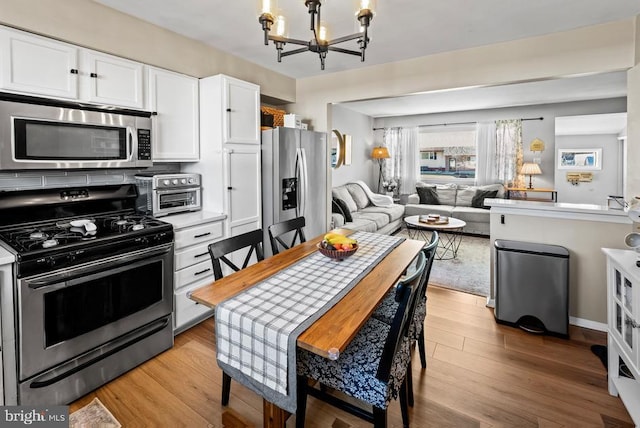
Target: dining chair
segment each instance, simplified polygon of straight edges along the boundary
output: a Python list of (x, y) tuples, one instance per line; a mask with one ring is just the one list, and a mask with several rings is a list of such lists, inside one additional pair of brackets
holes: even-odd
[[(261, 228), (250, 232), (228, 238), (209, 244), (208, 249), (212, 261), (215, 281), (224, 277), (222, 266), (223, 263), (234, 271), (238, 271), (247, 267), (254, 252), (258, 262), (264, 260), (264, 255), (262, 246), (263, 232)], [(230, 394), (230, 389), (231, 377), (223, 371), (222, 400), (222, 406), (228, 405)], [(229, 254), (245, 248), (249, 249), (240, 268), (227, 257)]]
[[(431, 236), (430, 242), (421, 250), (426, 258), (426, 265), (420, 289), (419, 298), (411, 327), (412, 335), (417, 342), (421, 361), (422, 368), (426, 368), (426, 353), (425, 348), (424, 325), (427, 310), (426, 301), (426, 293), (431, 270), (434, 262), (439, 238), (437, 231), (434, 231)], [(390, 290), (371, 316), (390, 325), (398, 305), (394, 298), (394, 293), (392, 289)]]
[[(295, 245), (296, 245), (296, 238), (300, 244), (307, 241), (306, 240), (303, 229), (305, 226), (305, 217), (298, 217), (293, 219), (288, 220), (274, 224), (268, 227), (268, 232), (273, 255), (278, 254), (280, 250), (279, 246), (281, 246), (283, 250), (288, 249)], [(291, 243), (287, 244), (284, 240), (283, 235), (293, 231), (295, 231), (291, 239)]]
[[(420, 252), (417, 270), (414, 274), (400, 282), (395, 289), (395, 299), (399, 305), (390, 325), (371, 317), (336, 360), (328, 359), (303, 349), (297, 350), (297, 397), (296, 428), (304, 428), (307, 396), (311, 395), (332, 405), (374, 424), (376, 428), (387, 427), (387, 409), (391, 399), (399, 399), (404, 427), (409, 427), (407, 374), (410, 361), (410, 350), (413, 339), (408, 332), (418, 299), (419, 287), (426, 264), (426, 257)], [(332, 389), (350, 396), (373, 407), (371, 411), (343, 400), (334, 395)], [(317, 381), (322, 387), (317, 388), (309, 384), (309, 380)]]

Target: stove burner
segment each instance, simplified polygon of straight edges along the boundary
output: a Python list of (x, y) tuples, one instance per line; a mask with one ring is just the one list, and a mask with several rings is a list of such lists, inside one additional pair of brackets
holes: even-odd
[(38, 231), (39, 232), (34, 232), (29, 235), (29, 239), (33, 240), (37, 240), (46, 239), (46, 235), (42, 232)]
[(42, 242), (42, 247), (45, 248), (50, 248), (58, 245), (58, 241), (55, 239), (48, 239)]
[(136, 224), (132, 226), (132, 230), (136, 231), (137, 230), (141, 230), (145, 228), (146, 227), (142, 224)]

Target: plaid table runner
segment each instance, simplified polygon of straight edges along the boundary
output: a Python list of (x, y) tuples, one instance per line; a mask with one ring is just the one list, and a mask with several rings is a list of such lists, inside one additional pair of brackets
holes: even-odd
[(295, 412), (296, 348), (297, 337), (345, 295), (405, 238), (364, 232), (357, 232), (350, 236), (358, 240), (359, 248), (355, 254), (341, 262), (330, 259), (317, 252), (312, 254), (245, 291), (219, 304), (216, 308), (215, 320), (216, 324), (217, 358), (219, 366), (237, 381), (241, 382), (278, 406), (290, 412)]

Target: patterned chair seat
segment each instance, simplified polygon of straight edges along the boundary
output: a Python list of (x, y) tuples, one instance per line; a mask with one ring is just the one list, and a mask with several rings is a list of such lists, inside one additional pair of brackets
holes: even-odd
[(298, 348), (297, 359), (297, 374), (317, 380), (323, 385), (343, 392), (367, 403), (382, 408), (386, 408), (391, 399), (397, 399), (399, 391), (405, 376), (410, 357), (409, 353), (411, 340), (403, 338), (400, 351), (395, 355), (389, 381), (385, 382), (376, 378), (376, 374), (381, 358), (386, 337), (390, 329), (390, 325), (371, 318), (340, 355), (338, 360), (331, 360)]
[[(372, 315), (372, 318), (376, 319), (386, 324), (391, 324), (394, 316), (399, 304), (395, 301), (395, 290), (392, 290), (387, 293)], [(410, 336), (417, 340), (422, 331), (427, 310), (426, 301), (426, 296), (419, 296), (419, 300), (416, 307), (413, 319), (413, 321), (410, 326), (409, 333)]]

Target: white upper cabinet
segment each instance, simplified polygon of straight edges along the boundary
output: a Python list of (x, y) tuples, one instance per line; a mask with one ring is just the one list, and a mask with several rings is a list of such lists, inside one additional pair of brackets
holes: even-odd
[(178, 162), (199, 161), (199, 108), (198, 79), (188, 76), (148, 66), (148, 108), (155, 113), (152, 117), (153, 123), (153, 161)]
[(0, 28), (0, 89), (34, 95), (77, 100), (100, 104), (139, 109), (144, 109), (143, 82), (143, 64), (114, 56), (94, 51), (51, 39), (12, 29)]
[(0, 63), (1, 67), (0, 86), (4, 89), (41, 95), (74, 99), (78, 98), (78, 55), (79, 49), (74, 46), (21, 32), (8, 30), (0, 29)]
[(96, 103), (129, 107), (139, 109), (144, 108), (143, 91), (143, 64), (125, 59), (93, 51), (83, 50), (81, 54), (82, 60), (81, 76), (82, 82), (81, 99)]
[(260, 108), (259, 91), (259, 87), (253, 84), (225, 76), (223, 79), (223, 97), (222, 101), (224, 106), (223, 139), (224, 143), (260, 144), (260, 119), (259, 114)]

